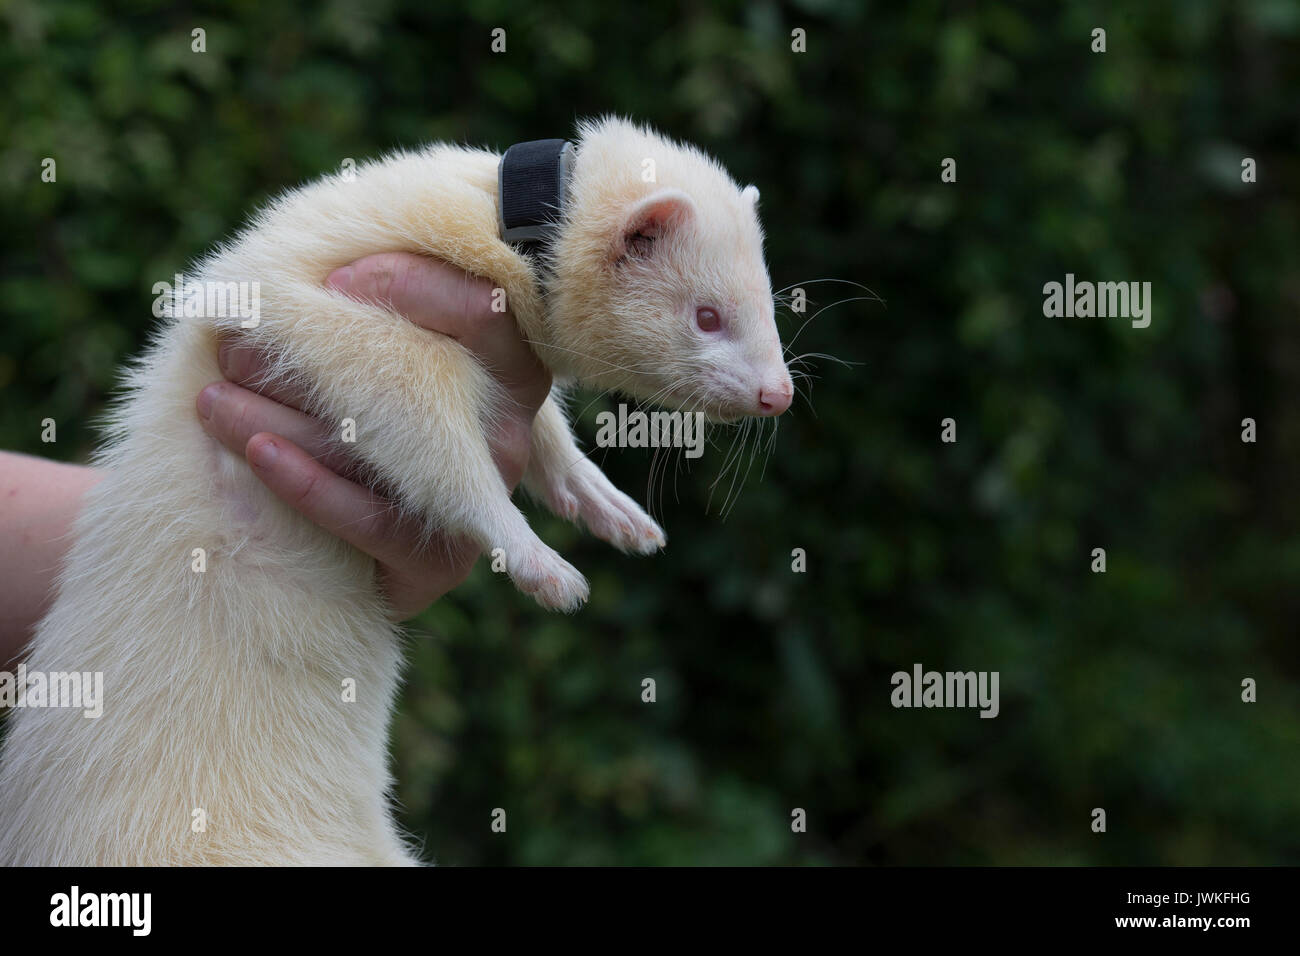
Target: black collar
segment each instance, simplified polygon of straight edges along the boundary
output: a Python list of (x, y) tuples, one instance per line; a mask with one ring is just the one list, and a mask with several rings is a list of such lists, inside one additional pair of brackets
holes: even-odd
[(502, 156), (499, 166), (499, 180), (500, 236), (506, 243), (519, 246), (525, 251), (532, 251), (549, 239), (564, 209), (567, 186), (573, 159), (573, 144), (560, 138), (513, 144)]

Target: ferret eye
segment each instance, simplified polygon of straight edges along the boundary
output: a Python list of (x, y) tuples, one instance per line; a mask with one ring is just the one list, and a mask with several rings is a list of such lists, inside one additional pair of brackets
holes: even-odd
[(698, 327), (705, 332), (714, 332), (720, 329), (721, 324), (721, 320), (717, 311), (708, 307), (702, 307), (697, 309), (696, 316), (696, 322)]

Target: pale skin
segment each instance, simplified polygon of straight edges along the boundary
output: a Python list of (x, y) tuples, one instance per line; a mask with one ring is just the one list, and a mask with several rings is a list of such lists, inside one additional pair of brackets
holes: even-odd
[[(419, 527), (403, 518), (384, 499), (349, 478), (351, 463), (328, 450), (326, 425), (300, 411), (301, 399), (292, 390), (271, 384), (253, 392), (249, 387), (262, 368), (258, 354), (223, 342), (218, 356), (225, 380), (206, 386), (196, 399), (196, 412), (203, 427), (229, 448), (244, 455), (254, 473), (279, 498), (317, 524), (376, 559), (380, 585), (396, 620), (407, 620), (465, 580), (480, 550), (466, 539), (438, 540), (429, 548), (418, 548)], [(495, 435), (489, 436), (493, 459), (512, 492), (528, 465), (532, 420), (549, 393), (552, 377), (523, 341), (511, 315), (491, 309), (492, 285), (435, 260), (405, 253), (381, 253), (364, 258), (331, 274), (326, 283), (358, 300), (385, 304), (419, 327), (454, 338), (470, 349), (513, 398)], [(101, 477), (91, 468), (0, 451), (0, 555), (0, 668), (19, 656), (52, 599), (57, 569), (70, 543), (69, 533), (85, 493)]]

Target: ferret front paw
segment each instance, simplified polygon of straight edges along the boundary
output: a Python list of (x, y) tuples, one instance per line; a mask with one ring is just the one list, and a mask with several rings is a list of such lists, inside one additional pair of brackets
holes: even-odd
[(519, 590), (534, 597), (543, 608), (568, 612), (575, 611), (585, 603), (589, 595), (589, 586), (584, 576), (556, 552), (538, 540), (533, 544), (506, 554), (506, 571)]
[(573, 521), (580, 521), (593, 535), (627, 553), (649, 554), (665, 546), (666, 538), (660, 526), (631, 498), (617, 489), (594, 463), (584, 457), (547, 484), (546, 493), (547, 502), (555, 514)]

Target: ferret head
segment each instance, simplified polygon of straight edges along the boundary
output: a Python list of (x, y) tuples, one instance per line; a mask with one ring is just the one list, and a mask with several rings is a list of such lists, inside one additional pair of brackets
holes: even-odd
[(762, 251), (763, 236), (757, 215), (758, 189), (740, 188), (716, 162), (691, 146), (674, 143), (623, 120), (607, 119), (581, 125), (564, 219), (552, 249), (554, 278), (549, 286), (546, 362), (559, 374), (673, 408), (699, 410), (716, 420), (779, 415), (790, 406), (793, 389), (775, 322), (771, 286)]

